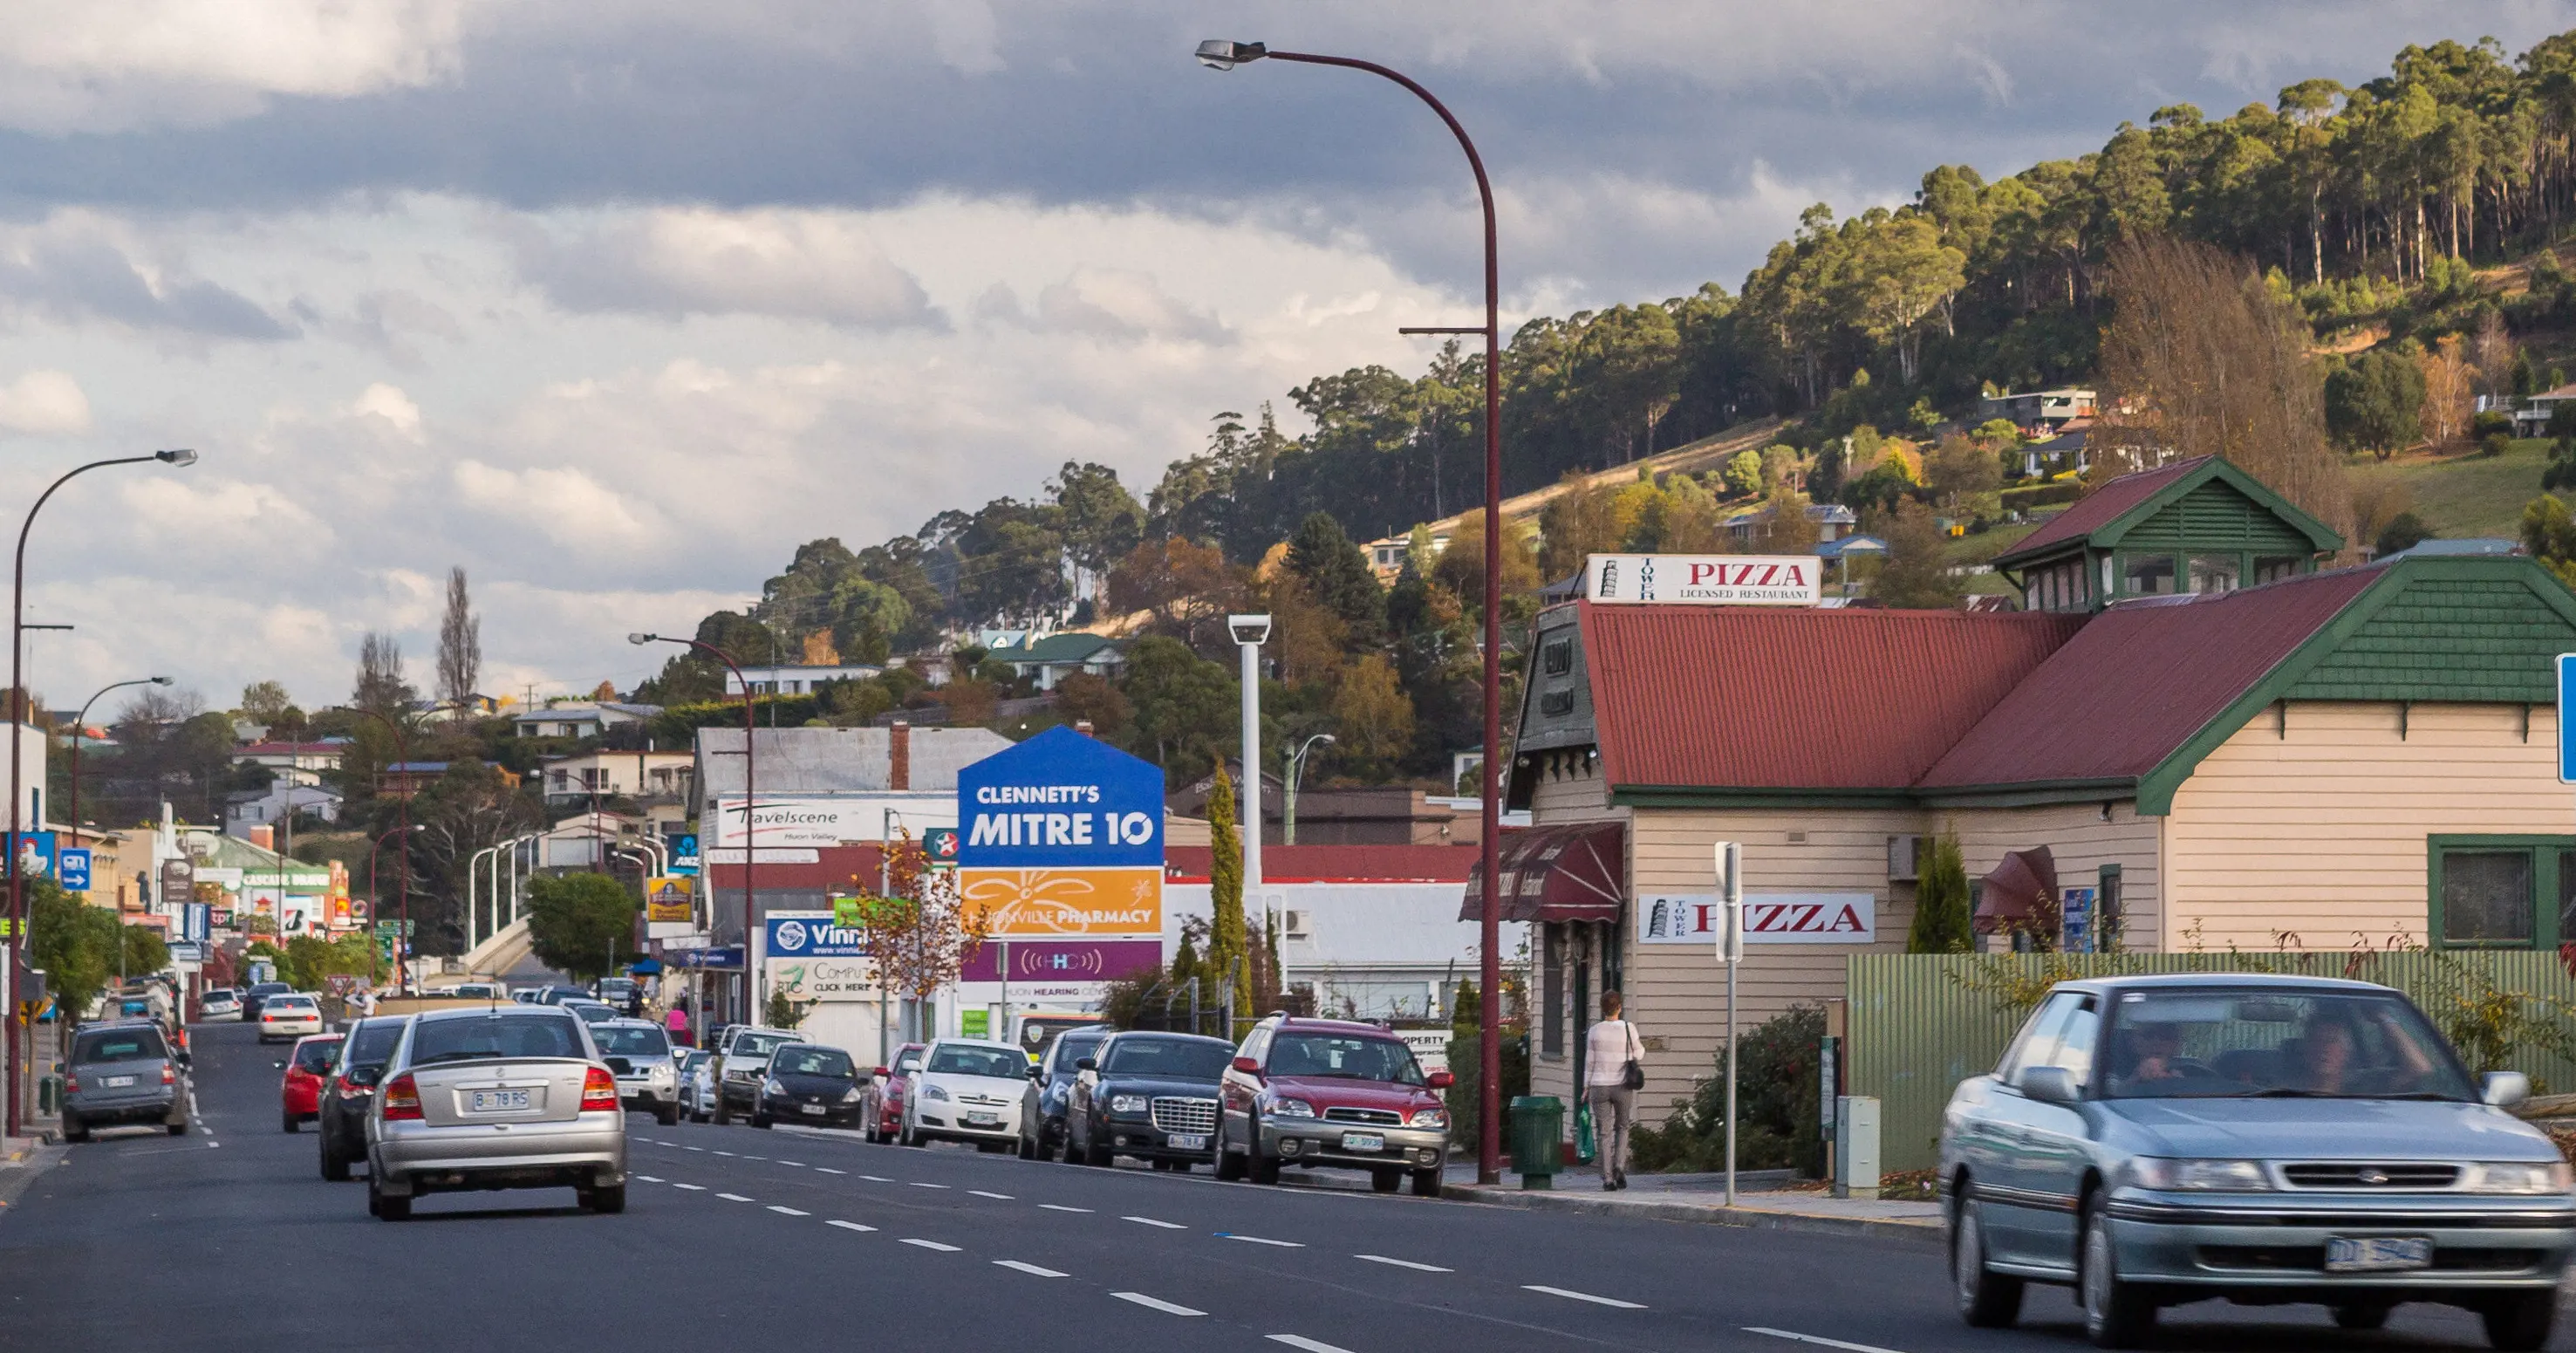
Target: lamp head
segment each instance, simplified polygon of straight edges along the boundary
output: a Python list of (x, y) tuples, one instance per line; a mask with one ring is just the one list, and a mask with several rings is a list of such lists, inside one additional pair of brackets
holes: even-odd
[(1209, 39), (1201, 43), (1196, 50), (1196, 59), (1203, 65), (1214, 70), (1227, 71), (1239, 64), (1260, 59), (1267, 54), (1263, 43), (1241, 43), (1223, 39)]
[(1321, 742), (1330, 745), (1337, 744), (1337, 739), (1333, 734), (1326, 733), (1317, 735), (1317, 739)]
[(654, 640), (657, 636), (651, 634), (639, 632), (630, 632), (627, 637), (629, 643), (636, 645), (644, 645)]
[(195, 450), (182, 448), (156, 451), (153, 456), (162, 462), (179, 467), (192, 466), (198, 459), (198, 454)]
[(1227, 622), (1232, 638), (1240, 645), (1259, 645), (1267, 641), (1273, 618), (1267, 614), (1235, 614), (1228, 616)]
[(151, 685), (168, 686), (174, 684), (174, 679), (167, 676), (153, 676), (148, 679)]

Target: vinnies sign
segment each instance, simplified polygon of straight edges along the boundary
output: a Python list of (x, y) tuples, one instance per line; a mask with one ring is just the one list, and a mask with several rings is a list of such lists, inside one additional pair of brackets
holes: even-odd
[[(1748, 894), (1744, 895), (1746, 943), (1867, 945), (1875, 940), (1875, 894), (1855, 893)], [(1721, 895), (1714, 893), (1640, 895), (1636, 902), (1640, 942), (1652, 944), (1713, 944), (1723, 923)]]
[(1819, 561), (1815, 556), (1655, 555), (1595, 554), (1587, 559), (1585, 596), (1593, 602), (1615, 604), (1777, 605), (1815, 606), (1819, 599)]

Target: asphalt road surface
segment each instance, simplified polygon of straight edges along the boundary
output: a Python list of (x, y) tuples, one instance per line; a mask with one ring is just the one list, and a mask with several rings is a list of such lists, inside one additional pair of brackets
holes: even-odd
[[(196, 1033), (198, 1129), (184, 1138), (123, 1129), (67, 1151), (0, 1213), (0, 1348), (350, 1348), (424, 1350), (661, 1346), (1277, 1350), (1362, 1353), (1583, 1349), (1917, 1352), (2082, 1347), (2075, 1310), (2062, 1292), (2035, 1290), (2019, 1331), (1972, 1333), (1951, 1316), (1940, 1251), (1929, 1245), (1543, 1213), (1312, 1187), (1263, 1188), (1134, 1169), (1106, 1171), (942, 1148), (868, 1147), (851, 1134), (658, 1124), (630, 1116), (630, 1209), (618, 1217), (581, 1213), (567, 1191), (430, 1196), (405, 1224), (371, 1220), (361, 1184), (322, 1182), (312, 1132), (279, 1132), (276, 1059), (245, 1027), (216, 1024)], [(2434, 1307), (2403, 1307), (2384, 1333), (2341, 1334), (2315, 1308), (2245, 1309), (2206, 1304), (2168, 1313), (2160, 1346), (2183, 1349), (2483, 1347), (2473, 1319)]]

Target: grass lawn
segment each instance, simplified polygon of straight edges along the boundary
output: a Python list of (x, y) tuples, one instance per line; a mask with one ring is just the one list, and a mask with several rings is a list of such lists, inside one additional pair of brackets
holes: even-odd
[(2422, 455), (2401, 457), (2385, 463), (2354, 465), (2350, 475), (2356, 490), (2378, 481), (2394, 480), (2410, 493), (2414, 510), (2446, 538), (2489, 537), (2517, 538), (2524, 504), (2541, 493), (2540, 478), (2547, 461), (2550, 443), (2545, 439), (2518, 439), (2507, 454), (2492, 458), (2463, 453), (2439, 458)]

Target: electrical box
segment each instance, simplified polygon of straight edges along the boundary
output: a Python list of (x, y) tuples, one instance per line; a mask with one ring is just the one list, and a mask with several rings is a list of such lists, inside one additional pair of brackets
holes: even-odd
[(1924, 838), (1918, 835), (1904, 835), (1887, 837), (1888, 877), (1890, 881), (1917, 881), (1920, 876), (1921, 858), (1924, 851)]
[(1876, 1200), (1880, 1192), (1881, 1170), (1881, 1104), (1876, 1097), (1841, 1096), (1836, 1103), (1834, 1197)]

